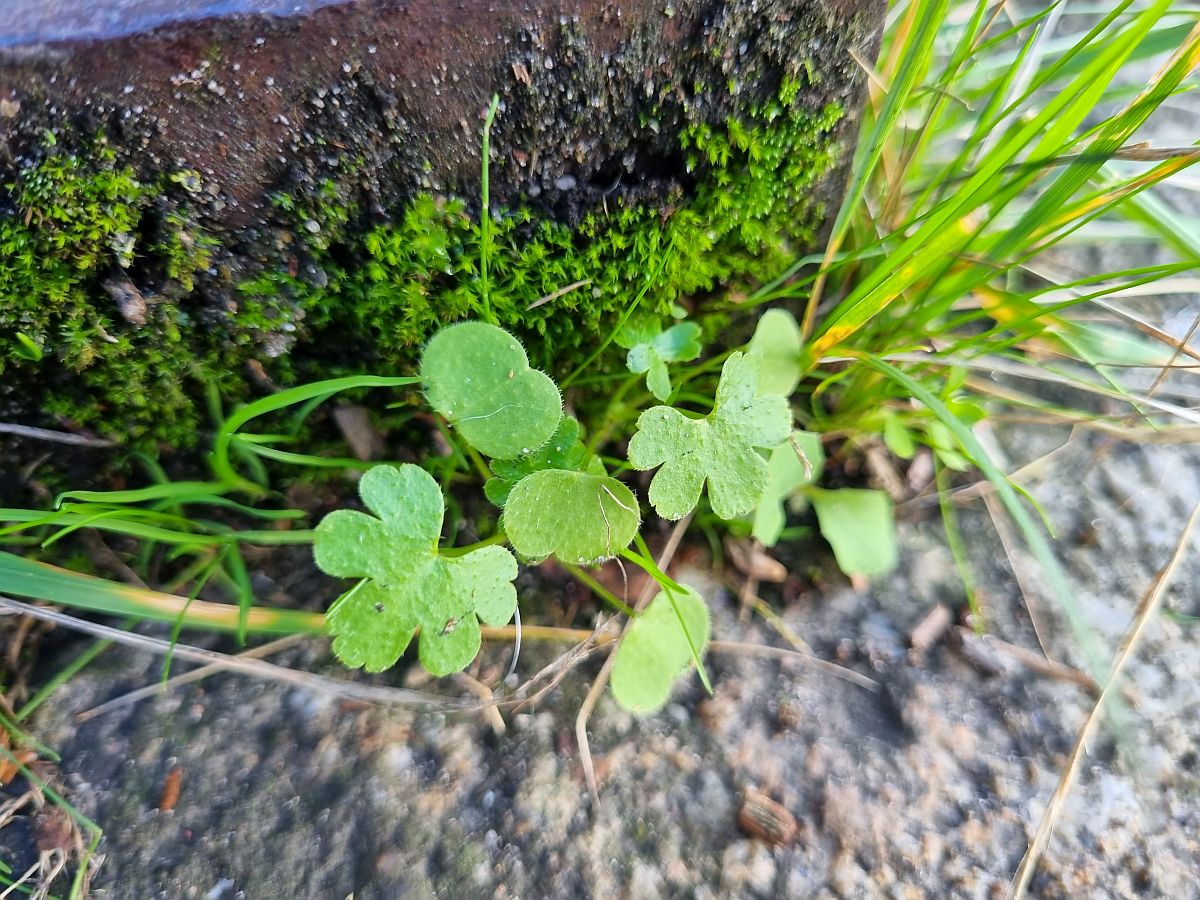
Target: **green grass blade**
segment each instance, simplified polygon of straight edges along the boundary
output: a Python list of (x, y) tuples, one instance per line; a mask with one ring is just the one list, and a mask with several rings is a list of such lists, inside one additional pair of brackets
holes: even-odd
[[(827, 268), (846, 237), (852, 218), (861, 206), (867, 187), (908, 104), (913, 91), (928, 70), (933, 56), (934, 44), (948, 7), (948, 0), (914, 0), (909, 15), (915, 26), (911, 38), (898, 47), (889, 47), (887, 52), (901, 54), (901, 61), (879, 114), (867, 137), (860, 136), (851, 165), (849, 180), (829, 237), (822, 269)], [(810, 295), (801, 324), (802, 333), (806, 339), (813, 331), (823, 281), (819, 278)]]
[(241, 407), (223, 421), (216, 434), (210, 460), (213, 471), (224, 484), (253, 495), (261, 495), (266, 492), (264, 488), (245, 479), (236, 472), (229, 458), (234, 436), (238, 430), (255, 418), (321, 397), (328, 397), (345, 390), (381, 387), (396, 387), (420, 383), (420, 378), (411, 376), (401, 377), (363, 376), (346, 377), (310, 383), (276, 393)]
[(964, 450), (989, 481), (1039, 563), (1053, 593), (1067, 618), (1088, 664), (1094, 673), (1104, 672), (1105, 663), (1094, 636), (1085, 624), (1066, 576), (1047, 539), (1023, 505), (1017, 492), (1004, 474), (993, 462), (974, 434), (931, 392), (900, 369), (879, 359), (861, 356), (861, 362), (896, 382), (924, 405), (948, 428)]
[[(238, 631), (242, 613), (237, 606), (203, 601), (188, 602), (187, 598), (117, 583), (23, 558), (10, 553), (0, 552), (0, 592), (89, 611), (125, 617), (133, 617), (173, 623), (181, 616), (189, 627), (230, 631)], [(248, 610), (245, 620), (246, 633), (267, 634), (324, 633), (324, 617), (318, 613), (289, 610), (279, 610), (256, 606)]]

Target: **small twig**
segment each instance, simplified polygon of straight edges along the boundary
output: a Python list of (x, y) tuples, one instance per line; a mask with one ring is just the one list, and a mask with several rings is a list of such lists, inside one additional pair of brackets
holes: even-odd
[[(575, 732), (583, 770), (594, 808), (598, 808), (600, 803), (597, 780), (587, 734), (587, 722), (607, 684), (616, 658), (615, 653), (610, 653), (581, 705), (576, 718)], [(657, 561), (658, 568), (664, 572), (675, 553), (692, 518), (690, 513), (675, 525)], [(649, 602), (657, 586), (653, 580), (649, 578), (634, 607), (635, 611), (641, 611)], [(634, 619), (628, 618), (621, 629), (622, 637)]]
[(1033, 631), (1040, 648), (1048, 660), (1050, 658), (1047, 641), (1048, 631), (1041, 620), (1039, 595), (1026, 576), (1025, 569), (1016, 557), (1016, 542), (1006, 519), (998, 507), (998, 501), (993, 492), (983, 492), (983, 499), (1023, 597)]
[(348, 699), (384, 705), (402, 705), (461, 710), (471, 708), (465, 702), (411, 690), (344, 682), (250, 658), (243, 658), (138, 634), (84, 620), (53, 610), (19, 601), (0, 595), (0, 611), (23, 614), (141, 650), (159, 654), (171, 653), (177, 658), (218, 666), (225, 670), (267, 679)]
[(1044, 676), (1072, 683), (1082, 688), (1094, 697), (1099, 695), (1100, 687), (1092, 677), (1077, 669), (1020, 646), (1005, 641), (990, 634), (980, 635), (971, 629), (959, 626), (958, 633), (964, 642), (977, 641), (992, 649), (1002, 652), (1026, 668)]
[(708, 645), (709, 652), (794, 660), (871, 691), (878, 692), (881, 688), (880, 684), (872, 679), (855, 671), (801, 651), (753, 643), (722, 641), (710, 641)]
[(934, 604), (913, 629), (909, 632), (909, 645), (914, 655), (918, 656), (922, 655), (945, 635), (953, 621), (953, 615), (948, 606), (940, 602)]
[(1111, 689), (1121, 677), (1150, 620), (1161, 604), (1163, 598), (1184, 557), (1195, 526), (1200, 516), (1200, 505), (1196, 506), (1187, 521), (1177, 544), (1167, 565), (1157, 573), (1141, 599), (1132, 624), (1124, 639), (1097, 700), (1080, 730), (1056, 789), (1012, 881), (1011, 894), (1014, 900), (1024, 897), (1034, 873), (1049, 842), (1071, 786), (1079, 769), (1087, 745), (1098, 724)]
[[(75, 722), (81, 723), (114, 709), (155, 696), (177, 687), (203, 679), (226, 669), (223, 664), (213, 663), (132, 691), (75, 715)], [(260, 659), (298, 644), (307, 639), (308, 635), (291, 635), (247, 650), (237, 654), (237, 658), (251, 658)]]
[(485, 684), (465, 672), (459, 672), (455, 677), (456, 682), (485, 702), (482, 712), (495, 734), (500, 737), (506, 733), (507, 726), (497, 706), (496, 699), (491, 689)]
[(124, 582), (143, 589), (148, 589), (146, 582), (108, 546), (99, 533), (91, 529), (82, 529), (82, 539), (87, 545), (89, 553), (94, 561), (109, 568)]
[(68, 445), (98, 448), (104, 448), (116, 446), (114, 441), (71, 433), (11, 423), (0, 422), (0, 434), (11, 434), (15, 436), (35, 440), (40, 440)]
[(518, 712), (526, 706), (534, 704), (560, 684), (565, 677), (601, 646), (609, 641), (609, 635), (601, 632), (607, 625), (607, 620), (600, 620), (591, 638), (577, 645), (542, 669), (523, 685), (520, 690), (513, 695), (514, 699), (539, 681), (545, 680), (546, 684), (527, 697), (517, 699), (512, 708), (513, 713)]
[(757, 599), (756, 595), (759, 585), (759, 580), (754, 574), (750, 573), (745, 575), (739, 594), (739, 610), (738, 621), (743, 624), (748, 621), (750, 608)]
[(526, 307), (526, 311), (530, 311), (569, 293), (581, 287), (583, 287), (592, 283), (591, 278), (577, 281), (540, 298)]
[(771, 608), (769, 604), (756, 595), (751, 601), (751, 607), (786, 641), (795, 649), (804, 654), (815, 657), (815, 654), (810, 645), (794, 632), (778, 614)]

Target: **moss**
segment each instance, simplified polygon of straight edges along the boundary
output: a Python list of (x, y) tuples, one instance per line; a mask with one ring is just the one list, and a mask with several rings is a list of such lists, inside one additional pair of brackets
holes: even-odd
[[(646, 205), (623, 198), (585, 215), (575, 228), (537, 216), (528, 206), (494, 213), (489, 270), (490, 306), (501, 324), (524, 335), (537, 364), (550, 371), (567, 371), (608, 331), (617, 315), (644, 289), (643, 308), (665, 313), (679, 299), (768, 280), (790, 265), (798, 252), (812, 244), (824, 212), (811, 198), (813, 188), (836, 162), (830, 134), (841, 113), (835, 105), (816, 112), (777, 101), (717, 129), (701, 125), (684, 129), (680, 145), (694, 189), (689, 197), (680, 190), (664, 204)], [(323, 239), (311, 260), (316, 279), (270, 274), (242, 286), (246, 296), (265, 297), (283, 290), (302, 312), (305, 330), (333, 348), (343, 360), (348, 340), (358, 347), (353, 363), (397, 368), (409, 364), (421, 343), (441, 324), (484, 314), (480, 274), (481, 230), (461, 200), (419, 195), (390, 223), (373, 226), (353, 246)], [(322, 233), (329, 219), (287, 201), (299, 220), (319, 222)], [(583, 286), (537, 306), (541, 299), (581, 281)], [(314, 341), (310, 351), (321, 359), (321, 344)]]
[[(36, 357), (53, 354), (70, 368), (81, 369), (92, 363), (99, 353), (95, 339), (107, 322), (98, 316), (90, 300), (88, 286), (110, 263), (129, 265), (146, 190), (130, 169), (115, 166), (113, 153), (100, 141), (86, 163), (74, 155), (52, 153), (36, 166), (21, 171), (8, 187), (0, 222), (0, 331), (8, 340), (0, 359), (0, 376), (10, 367), (19, 334), (23, 346)], [(28, 355), (16, 354), (17, 359), (30, 359)]]
[[(245, 362), (263, 360), (275, 381), (322, 377), (348, 370), (407, 368), (428, 335), (445, 322), (482, 314), (480, 271), (481, 228), (465, 201), (419, 193), (393, 215), (370, 222), (353, 193), (354, 163), (348, 160), (345, 180), (318, 179), (296, 194), (277, 194), (277, 245), (258, 276), (232, 288), (223, 261), (234, 251), (201, 225), (202, 183), (196, 172), (178, 171), (146, 180), (118, 163), (102, 137), (72, 152), (51, 146), (8, 185), (0, 231), (0, 375), (30, 385), (40, 410), (110, 434), (131, 449), (191, 445), (200, 426), (200, 385), (214, 382), (230, 400), (246, 394)], [(612, 327), (615, 317), (644, 288), (643, 308), (666, 312), (678, 300), (771, 279), (812, 243), (823, 213), (812, 192), (835, 163), (836, 104), (815, 111), (795, 101), (796, 87), (785, 82), (774, 100), (720, 126), (692, 125), (680, 132), (681, 187), (653, 202), (624, 194), (576, 216), (573, 226), (548, 218), (530, 202), (492, 211), (490, 304), (500, 322), (525, 336), (538, 365), (556, 373), (570, 368)], [(537, 301), (577, 281), (587, 284), (537, 307)], [(133, 289), (133, 310), (122, 306), (121, 291)]]
[(222, 358), (225, 342), (190, 314), (186, 300), (196, 287), (196, 277), (211, 267), (220, 242), (196, 223), (188, 198), (198, 183), (193, 172), (178, 172), (149, 183), (119, 161), (101, 134), (71, 149), (48, 137), (41, 155), (25, 164), (0, 195), (0, 394), (18, 390), (38, 411), (115, 435), (132, 448), (151, 448), (160, 440), (187, 447), (194, 439), (197, 418), (190, 390), (202, 379), (229, 368), (230, 358)]

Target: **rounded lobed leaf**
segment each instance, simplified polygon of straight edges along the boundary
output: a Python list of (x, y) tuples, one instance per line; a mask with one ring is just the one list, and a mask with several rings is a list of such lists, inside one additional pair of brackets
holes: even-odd
[(318, 525), (313, 552), (321, 568), (329, 574), (367, 578), (335, 604), (328, 614), (327, 625), (334, 638), (333, 652), (347, 665), (379, 672), (395, 663), (419, 629), (420, 659), (427, 670), (438, 676), (463, 669), (477, 654), (481, 639), (478, 618), (497, 626), (509, 621), (516, 609), (516, 594), (512, 582), (518, 572), (515, 557), (505, 548), (494, 546), (480, 548), (458, 556), (444, 557), (439, 554), (438, 541), (444, 510), (442, 495), (433, 477), (416, 465), (406, 464), (397, 468), (383, 466), (370, 470), (359, 485), (364, 501), (380, 518), (348, 510), (334, 511)]
[(753, 448), (773, 449), (789, 437), (792, 416), (787, 401), (782, 396), (758, 393), (758, 364), (744, 353), (734, 353), (725, 362), (716, 393), (716, 404), (711, 414), (704, 420), (689, 419), (679, 411), (665, 406), (652, 407), (638, 418), (637, 431), (628, 445), (628, 459), (635, 469), (644, 470), (660, 466), (651, 483), (649, 498), (657, 513), (667, 519), (679, 519), (696, 507), (706, 481), (712, 510), (719, 518), (730, 519), (754, 510), (766, 487), (768, 475), (767, 462)]
[(567, 563), (584, 565), (615, 556), (632, 541), (640, 526), (640, 513), (635, 496), (625, 485), (613, 478), (595, 473), (547, 469), (534, 473), (521, 480), (510, 492), (503, 516), (503, 527), (514, 549), (524, 557), (538, 559), (554, 556)]
[(688, 322), (676, 324), (664, 331), (658, 321), (653, 318), (627, 324), (616, 337), (617, 343), (629, 350), (627, 357), (627, 367), (633, 374), (647, 374), (647, 385), (656, 398), (665, 402), (671, 393), (670, 379), (667, 362), (694, 360), (702, 352), (699, 340), (701, 329), (699, 325)]
[(536, 471), (547, 469), (582, 470), (586, 468), (590, 455), (581, 440), (581, 429), (577, 420), (569, 416), (565, 416), (549, 441), (538, 450), (513, 460), (495, 460), (491, 467), (494, 476), (484, 484), (485, 494), (491, 502), (500, 507), (504, 506), (512, 489), (520, 480)]
[(359, 492), (365, 504), (378, 514), (380, 518), (349, 510), (337, 510), (324, 517), (317, 527), (313, 550), (316, 564), (326, 573), (341, 577), (371, 577), (392, 585), (420, 578), (435, 558), (444, 512), (444, 501), (436, 481), (424, 470), (411, 463), (399, 467), (382, 465), (372, 468), (360, 479)]
[(419, 636), (419, 658), (423, 667), (432, 675), (440, 677), (465, 669), (478, 654), (481, 646), (481, 634), (477, 619), (472, 614), (458, 618), (451, 618), (438, 628), (423, 627)]
[(785, 525), (784, 501), (798, 489), (816, 482), (823, 470), (825, 457), (820, 434), (798, 430), (793, 432), (789, 440), (774, 449), (769, 457), (767, 484), (754, 512), (752, 536), (769, 548), (776, 543)]
[(458, 607), (472, 609), (477, 616), (489, 625), (503, 626), (513, 618), (517, 605), (516, 590), (512, 583), (518, 573), (517, 563), (511, 552), (499, 545), (481, 548), (461, 557), (442, 559), (451, 583), (447, 591), (455, 595)]
[(772, 309), (765, 312), (760, 318), (748, 347), (748, 354), (759, 363), (759, 392), (766, 394), (776, 394), (787, 397), (791, 395), (799, 382), (801, 372), (800, 359), (803, 344), (801, 331), (793, 315), (785, 309)]
[(444, 498), (436, 481), (422, 468), (409, 464), (400, 466), (376, 465), (364, 473), (359, 483), (359, 493), (365, 505), (384, 521), (404, 524), (406, 532), (412, 539), (425, 541), (434, 546), (439, 540), (444, 512)]
[(811, 489), (805, 492), (814, 506), (822, 535), (831, 546), (839, 567), (845, 574), (872, 577), (885, 574), (893, 569), (897, 562), (893, 508), (890, 497), (884, 491), (859, 489), (822, 490)]
[(329, 611), (326, 617), (326, 626), (334, 637), (333, 650), (338, 659), (351, 668), (363, 668), (369, 672), (379, 672), (393, 666), (409, 645), (418, 626), (410, 606), (395, 602), (393, 593), (375, 582), (365, 581), (342, 597)]
[(621, 705), (632, 712), (645, 713), (655, 711), (666, 703), (673, 683), (693, 662), (693, 646), (701, 655), (709, 639), (710, 625), (708, 608), (695, 589), (687, 588), (684, 593), (662, 591), (630, 625), (616, 650), (610, 681), (615, 697)]
[(498, 459), (512, 459), (537, 449), (553, 436), (562, 416), (562, 401), (557, 387), (547, 375), (530, 368), (524, 349), (511, 334), (493, 325), (480, 322), (466, 322), (442, 329), (431, 339), (422, 356), (420, 371), (431, 406), (443, 415), (471, 445), (486, 455)]

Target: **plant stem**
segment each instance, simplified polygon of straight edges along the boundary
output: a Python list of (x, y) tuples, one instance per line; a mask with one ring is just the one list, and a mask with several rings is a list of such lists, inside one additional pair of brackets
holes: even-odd
[(464, 556), (476, 550), (490, 546), (501, 545), (507, 543), (507, 537), (503, 530), (498, 529), (494, 534), (487, 538), (472, 544), (463, 547), (451, 548), (445, 548), (440, 551), (440, 555), (444, 557), (452, 558)]
[(481, 160), (481, 201), (480, 222), (480, 281), (485, 320), (494, 324), (495, 320), (490, 303), (490, 290), (488, 278), (488, 266), (491, 249), (491, 222), (489, 172), (490, 152), (490, 131), (499, 107), (499, 95), (494, 94), (486, 114), (483, 128)]
[(664, 249), (662, 257), (652, 275), (644, 284), (617, 323), (597, 348), (572, 372), (567, 377), (560, 386), (564, 392), (576, 379), (592, 365), (614, 340), (616, 336), (627, 323), (642, 301), (652, 284), (656, 283), (664, 268), (673, 250), (673, 236)]
[(618, 598), (583, 569), (569, 563), (560, 563), (578, 580), (588, 587), (591, 591), (627, 616), (634, 617), (638, 615), (637, 611)]

